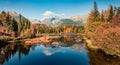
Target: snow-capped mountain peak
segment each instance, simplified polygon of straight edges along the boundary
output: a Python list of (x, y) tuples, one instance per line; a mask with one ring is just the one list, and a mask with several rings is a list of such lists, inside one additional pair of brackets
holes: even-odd
[(17, 14), (17, 13), (13, 11), (10, 11), (8, 12), (10, 16), (19, 16), (19, 14)]

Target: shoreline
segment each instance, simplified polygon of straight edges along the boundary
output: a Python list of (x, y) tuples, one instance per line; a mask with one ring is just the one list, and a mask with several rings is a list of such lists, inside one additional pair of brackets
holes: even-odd
[(100, 48), (96, 46), (92, 45), (92, 41), (91, 40), (86, 38), (87, 37), (83, 37), (83, 39), (87, 47), (91, 50), (95, 51), (95, 50), (99, 51), (100, 50), (104, 53), (106, 54), (104, 55), (108, 55), (109, 57), (109, 55), (115, 58), (118, 57), (120, 57), (120, 55), (114, 54), (114, 55), (107, 53), (105, 52), (107, 51), (104, 51)]
[[(24, 38), (26, 39), (22, 38), (24, 39), (13, 40), (15, 39), (8, 41), (4, 41), (0, 40), (1, 41), (1, 46), (6, 44), (7, 42), (7, 44), (10, 43), (24, 43), (28, 45), (32, 44), (41, 43), (48, 44), (59, 45), (59, 43), (57, 43), (51, 39), (55, 39), (63, 37), (61, 36), (52, 36), (46, 35), (48, 36), (42, 36), (30, 38)], [(106, 55), (110, 55), (114, 57), (115, 56), (116, 56), (120, 57), (120, 55), (115, 55), (117, 54), (111, 55), (113, 54), (106, 53), (106, 51), (104, 51), (100, 48), (97, 46), (92, 45), (92, 40), (87, 38), (83, 35), (83, 38), (82, 39), (85, 43), (87, 47), (91, 50), (99, 50), (103, 51)], [(3, 41), (5, 43), (2, 44)]]
[(43, 36), (39, 37), (29, 38), (17, 40), (6, 41), (6, 42), (13, 43), (23, 43), (28, 45), (40, 43), (49, 44), (58, 45), (60, 45), (51, 39), (57, 39), (63, 37), (61, 36)]
[(23, 39), (24, 43), (27, 44), (31, 44), (40, 43), (44, 43), (51, 44), (53, 41), (50, 39), (59, 38), (61, 37), (59, 36), (43, 36), (41, 37), (37, 37), (29, 39)]

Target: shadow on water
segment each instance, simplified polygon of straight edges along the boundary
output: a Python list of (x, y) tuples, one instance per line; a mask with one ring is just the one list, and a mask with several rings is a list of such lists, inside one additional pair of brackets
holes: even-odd
[(10, 43), (3, 41), (0, 40), (0, 48), (1, 48), (7, 45), (8, 44)]
[(90, 62), (89, 60), (90, 65), (120, 65), (120, 57), (115, 57), (108, 55), (106, 55), (103, 51), (99, 50), (95, 51), (96, 50), (89, 50), (88, 53), (89, 58)]

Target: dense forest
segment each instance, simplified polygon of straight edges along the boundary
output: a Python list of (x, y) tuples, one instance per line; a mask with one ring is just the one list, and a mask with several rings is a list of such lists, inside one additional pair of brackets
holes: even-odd
[(85, 34), (88, 38), (92, 40), (92, 43), (93, 45), (98, 47), (104, 51), (106, 51), (104, 52), (108, 54), (120, 56), (120, 49), (119, 51), (120, 47), (120, 7), (113, 7), (111, 4), (107, 10), (103, 10), (100, 12), (98, 11), (97, 4), (98, 3), (94, 2), (94, 7), (90, 13), (89, 13), (87, 25), (86, 23), (85, 28)]
[(46, 24), (32, 23), (26, 18), (24, 17), (20, 14), (16, 17), (9, 14), (11, 13), (9, 12), (2, 11), (0, 14), (0, 35), (2, 36), (6, 36), (18, 38), (31, 38), (37, 36), (39, 36), (41, 34), (58, 34), (73, 33), (79, 33), (77, 34), (81, 33), (81, 35), (84, 31), (84, 26), (80, 25), (73, 25), (75, 24), (71, 25), (66, 25), (52, 26), (47, 26)]
[(7, 34), (10, 36), (16, 36), (20, 35), (21, 32), (25, 31), (25, 30), (30, 28), (30, 21), (28, 19), (24, 18), (23, 19), (21, 15), (19, 15), (19, 20), (18, 21), (13, 17), (10, 15), (9, 16), (9, 12), (2, 11), (0, 15), (0, 33), (4, 35), (4, 34), (8, 35)]

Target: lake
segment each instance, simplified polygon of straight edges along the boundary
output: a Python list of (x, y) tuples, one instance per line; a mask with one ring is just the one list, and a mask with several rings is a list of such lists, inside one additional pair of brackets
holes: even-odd
[[(102, 65), (109, 64), (109, 65), (114, 63), (114, 65), (117, 64), (115, 65), (119, 64), (119, 59), (114, 59), (110, 57), (105, 56), (104, 54), (92, 51), (88, 51), (86, 48), (85, 44), (79, 39), (81, 38), (74, 36), (76, 37), (63, 37), (59, 39), (53, 39), (53, 42), (59, 43), (59, 45), (55, 45), (44, 43), (28, 44), (30, 45), (22, 43), (17, 43), (9, 44), (5, 46), (0, 48), (0, 64), (3, 65), (101, 65), (101, 60), (102, 62), (103, 60)], [(108, 60), (105, 60), (106, 59)]]

